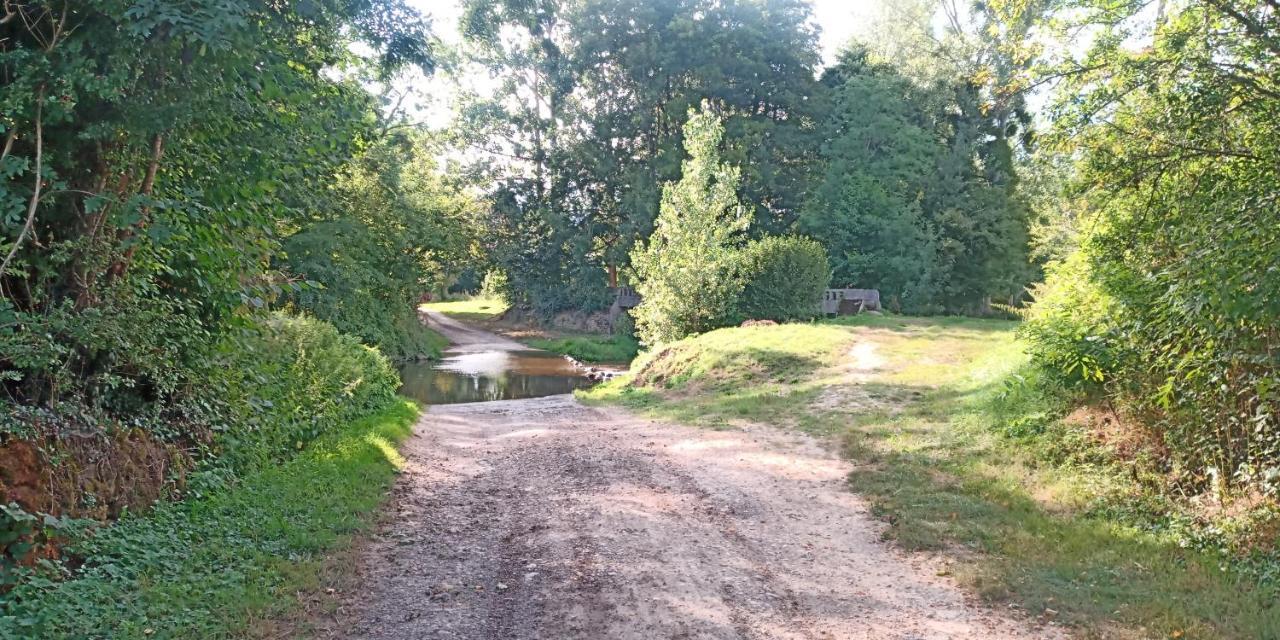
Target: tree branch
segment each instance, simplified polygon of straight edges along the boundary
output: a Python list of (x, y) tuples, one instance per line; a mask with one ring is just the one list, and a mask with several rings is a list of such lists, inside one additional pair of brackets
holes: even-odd
[[(153, 137), (151, 155), (139, 192), (142, 196), (150, 196), (153, 190), (164, 146), (164, 133), (156, 133)], [(136, 252), (137, 245), (135, 244), (127, 249), (121, 259), (111, 268), (112, 277), (119, 277), (126, 271)], [(123, 239), (127, 240), (134, 235), (134, 230), (145, 228), (148, 222), (149, 212), (149, 207), (144, 205), (138, 221), (124, 234)]]
[(38, 92), (37, 99), (35, 125), (35, 181), (31, 198), (28, 207), (27, 216), (23, 227), (11, 250), (0, 264), (0, 277), (2, 277), (10, 263), (31, 231), (40, 200), (42, 181), (43, 132), (42, 123), (42, 110), (44, 94), (43, 85)]
[(2, 150), (0, 150), (0, 163), (9, 156), (13, 145), (16, 139), (17, 131), (16, 127), (11, 128), (6, 136), (5, 143)]
[(1206, 0), (1206, 3), (1243, 25), (1246, 32), (1260, 40), (1264, 47), (1280, 56), (1280, 43), (1269, 33), (1267, 28), (1260, 24), (1249, 16), (1235, 9), (1222, 0)]

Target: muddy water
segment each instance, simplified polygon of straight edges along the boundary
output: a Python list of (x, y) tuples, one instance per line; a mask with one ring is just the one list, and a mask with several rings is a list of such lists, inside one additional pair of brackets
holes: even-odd
[(447, 404), (528, 398), (566, 393), (592, 385), (580, 370), (560, 355), (536, 350), (514, 351), (495, 350), (470, 353), (448, 354), (439, 362), (414, 362), (403, 365), (400, 370), (402, 381), (401, 394), (429, 404)]

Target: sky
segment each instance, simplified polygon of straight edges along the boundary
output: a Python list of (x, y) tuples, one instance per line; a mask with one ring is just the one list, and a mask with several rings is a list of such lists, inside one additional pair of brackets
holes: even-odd
[[(831, 61), (836, 51), (856, 33), (858, 26), (873, 15), (882, 0), (811, 0), (815, 22), (822, 30), (820, 43), (825, 61)], [(446, 41), (455, 42), (458, 36), (456, 27), (460, 13), (461, 0), (408, 0), (424, 13), (432, 16), (434, 32)]]
[[(873, 17), (885, 0), (812, 0), (814, 22), (820, 29), (820, 46), (824, 62), (831, 63), (839, 49)], [(451, 115), (448, 101), (452, 88), (446, 79), (439, 77), (430, 79), (414, 79), (409, 81), (415, 90), (414, 109), (420, 114), (418, 119), (431, 128), (440, 128), (448, 125)], [(434, 33), (447, 43), (456, 43), (460, 37), (457, 29), (461, 0), (408, 0), (431, 18)]]

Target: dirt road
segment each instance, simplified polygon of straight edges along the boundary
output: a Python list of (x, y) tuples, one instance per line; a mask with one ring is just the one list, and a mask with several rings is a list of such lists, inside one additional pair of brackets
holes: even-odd
[(427, 411), (403, 452), (408, 461), (379, 530), (362, 552), (359, 587), (347, 594), (332, 637), (379, 639), (555, 640), (648, 639), (990, 639), (1055, 637), (1055, 631), (1004, 618), (966, 599), (927, 559), (899, 554), (880, 541), (881, 527), (844, 484), (850, 466), (810, 438), (765, 427), (717, 431), (650, 422), (617, 410), (585, 407), (568, 395), (537, 399), (437, 406)]
[(466, 325), (440, 312), (421, 309), (419, 314), (426, 324), (449, 340), (451, 344), (450, 351), (454, 353), (470, 353), (484, 351), (517, 351), (530, 349), (527, 346), (510, 339)]

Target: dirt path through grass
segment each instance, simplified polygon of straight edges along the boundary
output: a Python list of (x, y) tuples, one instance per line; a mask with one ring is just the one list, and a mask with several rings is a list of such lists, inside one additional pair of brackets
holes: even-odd
[(619, 410), (585, 407), (567, 395), (539, 399), (439, 406), (426, 412), (403, 452), (408, 461), (379, 531), (363, 552), (358, 586), (347, 594), (330, 627), (331, 637), (382, 639), (729, 639), (986, 639), (1055, 637), (1055, 631), (1008, 619), (965, 598), (927, 557), (901, 555), (880, 541), (881, 527), (845, 485), (850, 466), (809, 437), (764, 427), (717, 431), (651, 422)]

